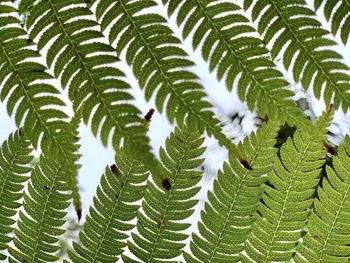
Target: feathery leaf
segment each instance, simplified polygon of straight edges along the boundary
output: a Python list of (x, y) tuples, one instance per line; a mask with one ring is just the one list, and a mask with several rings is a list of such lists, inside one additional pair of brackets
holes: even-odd
[(1, 228), (0, 236), (0, 260), (5, 260), (5, 255), (1, 253), (1, 251), (6, 249), (8, 244), (12, 239), (10, 235), (13, 230), (13, 225), (15, 221), (13, 218), (17, 212), (17, 210), (21, 205), (18, 200), (23, 196), (24, 186), (25, 182), (29, 179), (28, 173), (32, 170), (30, 164), (33, 158), (31, 154), (32, 149), (31, 149), (29, 141), (24, 137), (22, 130), (19, 130), (14, 133), (10, 134), (7, 140), (2, 145), (0, 151), (0, 230)]
[(138, 0), (134, 1), (126, 0), (117, 1), (111, 0), (100, 0), (96, 9), (96, 16), (101, 22), (102, 30), (111, 27), (108, 35), (110, 43), (116, 42), (116, 49), (118, 54), (126, 50), (126, 60), (129, 65), (132, 65), (133, 71), (139, 82), (139, 85), (144, 88), (146, 100), (148, 100), (155, 94), (157, 108), (161, 113), (165, 106), (168, 119), (173, 123), (176, 119), (177, 125), (182, 126), (185, 122), (186, 115), (192, 115), (194, 121), (200, 124), (201, 129), (205, 128), (209, 135), (213, 135), (218, 139), (220, 144), (224, 145), (229, 149), (233, 148), (231, 141), (223, 134), (218, 124), (218, 120), (214, 118), (213, 112), (209, 110), (212, 106), (205, 98), (206, 94), (203, 88), (198, 82), (197, 76), (192, 72), (187, 69), (195, 64), (189, 60), (185, 51), (179, 47), (180, 41), (168, 26), (165, 18), (157, 14), (152, 13), (142, 14), (145, 9), (157, 5), (153, 0)]
[[(205, 148), (201, 146), (203, 139), (198, 133), (191, 132), (189, 127), (184, 126), (182, 131), (177, 127), (166, 141), (166, 150), (160, 148), (160, 156), (162, 163), (167, 171), (167, 176), (163, 178), (163, 188), (158, 187), (151, 181), (148, 182), (146, 192), (142, 204), (142, 213), (140, 210), (137, 217), (138, 221), (136, 225), (139, 234), (132, 233), (132, 241), (128, 241), (128, 249), (142, 262), (159, 262), (165, 259), (169, 260), (173, 259), (181, 254), (181, 250), (185, 245), (184, 240), (189, 236), (181, 232), (187, 229), (191, 225), (181, 222), (187, 218), (193, 213), (195, 204), (199, 201), (193, 199), (194, 195), (200, 190), (196, 185), (201, 178), (201, 172), (193, 170), (200, 166), (204, 159), (198, 159), (203, 153)], [(128, 263), (130, 259), (126, 256), (122, 254), (122, 259)]]
[(125, 75), (112, 64), (120, 60), (115, 55), (115, 50), (110, 46), (101, 42), (102, 34), (94, 28), (99, 25), (91, 18), (92, 13), (85, 5), (86, 1), (80, 0), (47, 0), (38, 2), (31, 11), (26, 21), (26, 25), (29, 29), (31, 38), (35, 40), (39, 35), (38, 46), (40, 50), (50, 44), (46, 60), (49, 68), (53, 68), (55, 77), (60, 78), (62, 86), (69, 88), (69, 97), (72, 101), (74, 111), (81, 109), (84, 121), (86, 125), (90, 120), (92, 132), (96, 137), (99, 133), (103, 145), (107, 145), (109, 136), (112, 132), (112, 143), (114, 148), (119, 149), (122, 145), (129, 154), (150, 161), (153, 157), (150, 152), (149, 140), (146, 134), (147, 130), (144, 126), (138, 109), (130, 103), (134, 99), (128, 91), (130, 86), (122, 79)]
[(323, 178), (322, 185), (318, 187), (317, 192), (318, 198), (315, 199), (312, 212), (309, 218), (306, 228), (307, 232), (302, 241), (297, 245), (297, 252), (294, 258), (295, 262), (345, 262), (349, 262), (350, 256), (349, 239), (350, 241), (350, 226), (349, 222), (350, 210), (350, 168), (349, 164), (350, 148), (350, 138), (347, 136), (341, 147), (338, 150), (338, 154), (333, 157), (332, 168), (328, 165), (326, 169), (327, 173), (326, 178)]
[[(257, 208), (266, 177), (266, 173), (273, 169), (273, 164), (271, 160), (277, 152), (274, 146), (278, 128), (275, 122), (264, 125), (242, 143), (238, 147), (238, 151), (241, 151), (244, 160), (237, 157), (230, 156), (229, 164), (225, 163), (223, 171), (218, 173), (218, 178), (214, 183), (214, 188), (213, 192), (208, 192), (208, 201), (205, 205), (201, 215), (201, 221), (198, 226), (201, 237), (194, 233), (190, 245), (191, 251), (195, 258), (186, 253), (184, 254), (187, 262), (234, 262), (239, 260), (239, 254), (244, 248), (243, 243), (246, 239), (250, 231), (254, 220), (253, 215)], [(246, 165), (241, 164), (245, 161)]]
[(315, 130), (324, 132), (322, 136), (318, 133), (309, 133), (309, 131), (297, 130), (292, 139), (288, 138), (286, 143), (282, 147), (280, 152), (281, 156), (275, 157), (274, 164), (274, 170), (267, 174), (269, 183), (266, 186), (256, 214), (256, 220), (245, 244), (245, 249), (246, 255), (242, 255), (242, 262), (258, 262), (287, 261), (291, 259), (298, 240), (302, 235), (302, 230), (306, 224), (306, 220), (310, 212), (310, 207), (313, 201), (311, 198), (318, 183), (321, 167), (325, 162), (325, 156), (326, 152), (322, 142), (332, 116), (333, 112), (329, 111), (324, 113), (320, 120), (316, 125)]
[(258, 32), (263, 36), (264, 40), (267, 44), (272, 43), (271, 53), (274, 59), (281, 53), (283, 54), (283, 64), (286, 69), (292, 68), (293, 76), (295, 81), (301, 81), (302, 86), (306, 90), (312, 87), (316, 97), (320, 98), (322, 93), (326, 105), (330, 104), (332, 100), (336, 108), (341, 107), (345, 112), (350, 106), (350, 75), (343, 72), (350, 70), (342, 61), (342, 56), (329, 47), (336, 45), (336, 42), (326, 37), (329, 32), (323, 28), (320, 22), (315, 18), (315, 14), (306, 4), (304, 0), (263, 0), (255, 1), (245, 0), (245, 6), (246, 10), (253, 2), (252, 11), (252, 17), (253, 21), (258, 21)]
[(55, 262), (58, 258), (55, 254), (59, 248), (57, 244), (58, 238), (65, 232), (62, 228), (69, 204), (69, 199), (72, 197), (68, 191), (67, 184), (65, 180), (65, 173), (59, 168), (57, 164), (52, 162), (45, 157), (41, 156), (39, 162), (32, 173), (27, 193), (24, 196), (24, 202), (23, 207), (24, 211), (20, 211), (19, 218), (17, 222), (18, 227), (15, 232), (14, 243), (15, 247), (9, 247), (10, 257), (10, 262), (44, 263), (49, 262)]
[(287, 121), (292, 125), (296, 125), (305, 124), (306, 120), (302, 113), (291, 99), (294, 93), (286, 88), (289, 84), (278, 70), (268, 56), (268, 51), (264, 46), (261, 40), (253, 35), (255, 29), (249, 24), (249, 20), (239, 12), (242, 9), (234, 3), (210, 0), (201, 1), (197, 0), (190, 1), (184, 0), (163, 0), (163, 3), (169, 3), (168, 8), (168, 13), (173, 14), (178, 7), (177, 21), (178, 25), (183, 25), (183, 35), (185, 39), (193, 32), (192, 46), (196, 50), (203, 42), (201, 50), (203, 58), (209, 62), (209, 67), (210, 71), (217, 69), (217, 76), (220, 81), (226, 73), (226, 87), (231, 90), (236, 79), (238, 80), (238, 94), (240, 99), (247, 102), (248, 106), (252, 112), (256, 106), (258, 113), (262, 116), (268, 114), (269, 118), (280, 119), (282, 122)]
[(142, 198), (146, 188), (145, 181), (147, 180), (148, 174), (143, 165), (135, 161), (128, 160), (121, 156), (124, 153), (122, 151), (116, 155), (116, 164), (113, 164), (110, 168), (106, 168), (105, 172), (101, 178), (101, 181), (94, 199), (93, 204), (90, 208), (90, 215), (87, 216), (83, 230), (79, 233), (80, 243), (73, 243), (75, 253), (69, 250), (69, 255), (72, 261), (77, 263), (116, 262), (119, 255), (123, 252), (122, 248), (126, 246), (126, 240), (129, 236), (124, 232), (130, 230), (135, 226), (129, 222), (136, 218), (137, 212), (139, 205), (133, 204)]

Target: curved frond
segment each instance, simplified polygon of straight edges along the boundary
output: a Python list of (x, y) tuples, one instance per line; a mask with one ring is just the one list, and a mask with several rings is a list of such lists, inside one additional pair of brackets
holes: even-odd
[(25, 31), (20, 28), (20, 22), (16, 15), (17, 10), (12, 5), (12, 1), (3, 0), (0, 5), (0, 86), (2, 86), (0, 95), (2, 101), (7, 100), (7, 110), (11, 116), (15, 111), (15, 120), (18, 127), (23, 123), (24, 134), (30, 139), (33, 145), (37, 150), (39, 142), (42, 150), (47, 156), (52, 158), (62, 165), (62, 169), (66, 171), (68, 177), (76, 173), (77, 167), (75, 163), (78, 157), (75, 152), (77, 150), (74, 144), (74, 138), (73, 129), (68, 121), (68, 115), (64, 112), (62, 108), (66, 104), (58, 97), (59, 91), (48, 81), (52, 80), (52, 76), (45, 72), (46, 68), (33, 60), (39, 58), (39, 53), (35, 51)]
[(323, 13), (325, 18), (327, 22), (330, 22), (331, 28), (331, 33), (334, 35), (340, 33), (340, 36), (343, 43), (346, 44), (348, 40), (350, 32), (350, 0), (336, 0), (338, 1), (330, 0), (325, 1), (321, 0), (314, 0), (315, 10), (318, 10), (323, 3), (325, 3), (323, 7)]
[[(167, 176), (163, 178), (161, 189), (152, 182), (148, 181), (146, 192), (142, 204), (142, 211), (138, 212), (136, 227), (140, 234), (132, 233), (132, 241), (128, 241), (128, 247), (131, 253), (135, 255), (141, 262), (159, 262), (164, 259), (171, 260), (182, 254), (182, 249), (185, 245), (184, 241), (189, 235), (182, 232), (188, 228), (190, 224), (181, 222), (190, 216), (194, 212), (194, 207), (198, 201), (193, 199), (194, 196), (200, 189), (196, 186), (201, 178), (201, 172), (193, 170), (201, 165), (204, 160), (199, 158), (205, 150), (201, 145), (204, 139), (197, 133), (191, 132), (190, 128), (185, 126), (182, 130), (176, 128), (166, 141), (166, 150), (160, 148), (160, 156), (162, 163), (167, 171)], [(122, 255), (123, 261), (130, 262), (128, 256)]]
[(22, 130), (19, 130), (14, 133), (10, 134), (7, 140), (2, 145), (0, 151), (0, 226), (0, 260), (5, 260), (5, 255), (1, 253), (1, 251), (6, 249), (8, 244), (12, 238), (10, 235), (13, 230), (13, 225), (15, 221), (13, 218), (17, 212), (17, 210), (21, 205), (18, 200), (23, 196), (24, 186), (25, 182), (29, 179), (28, 173), (32, 170), (30, 164), (33, 158), (31, 154), (32, 149), (29, 142), (22, 133)]
[(70, 204), (69, 200), (71, 196), (68, 191), (65, 175), (59, 167), (48, 159), (42, 156), (39, 161), (39, 165), (37, 165), (32, 173), (27, 193), (24, 196), (23, 211), (20, 211), (19, 218), (17, 222), (17, 228), (15, 232), (14, 243), (15, 247), (9, 247), (10, 258), (9, 262), (16, 262), (39, 263), (54, 262), (59, 259), (55, 254), (59, 248), (57, 243), (59, 238), (65, 231), (61, 227), (65, 222), (66, 210)]
[(109, 136), (112, 132), (112, 146), (117, 149), (123, 146), (125, 151), (135, 156), (149, 160), (153, 158), (150, 152), (149, 140), (146, 134), (147, 130), (140, 116), (141, 112), (130, 102), (134, 99), (128, 91), (130, 86), (122, 79), (125, 75), (112, 64), (120, 60), (115, 55), (115, 50), (110, 46), (101, 42), (102, 34), (95, 27), (99, 25), (91, 18), (92, 13), (85, 5), (87, 1), (79, 0), (43, 0), (32, 8), (25, 24), (29, 30), (31, 39), (39, 38), (38, 43), (39, 50), (50, 45), (46, 59), (48, 67), (53, 69), (56, 78), (60, 78), (62, 86), (69, 88), (69, 97), (72, 101), (74, 110), (82, 110), (83, 119), (86, 124), (91, 120), (91, 128), (94, 135), (99, 134), (103, 144), (107, 145)]
[[(320, 98), (322, 93), (326, 105), (329, 105), (332, 100), (336, 108), (341, 107), (345, 112), (350, 106), (350, 75), (343, 72), (350, 70), (342, 61), (342, 56), (329, 47), (336, 45), (336, 42), (326, 37), (329, 32), (322, 28), (321, 23), (317, 20), (313, 11), (306, 4), (304, 0), (259, 0), (254, 2), (252, 8), (252, 17), (253, 21), (258, 21), (258, 31), (263, 37), (266, 43), (272, 43), (271, 51), (273, 59), (283, 52), (283, 64), (286, 69), (292, 69), (294, 81), (301, 81), (302, 86), (306, 90), (312, 87), (316, 97)], [(245, 0), (245, 8), (247, 9), (252, 2), (251, 0)]]
[(186, 116), (189, 114), (193, 116), (193, 120), (198, 122), (201, 126), (205, 128), (209, 135), (213, 135), (219, 140), (220, 144), (224, 145), (229, 149), (233, 147), (231, 141), (223, 134), (213, 113), (210, 109), (213, 106), (205, 99), (206, 94), (203, 88), (198, 82), (197, 76), (187, 68), (195, 64), (187, 58), (188, 57), (185, 51), (179, 47), (180, 41), (168, 26), (165, 18), (157, 14), (152, 13), (142, 14), (145, 9), (157, 5), (153, 0), (139, 0), (135, 1), (125, 0), (118, 1), (110, 0), (100, 0), (97, 6), (96, 15), (101, 22), (102, 31), (110, 26), (109, 37), (110, 44), (116, 42), (116, 49), (118, 54), (127, 49), (126, 54), (126, 60), (129, 65), (132, 65), (133, 71), (139, 82), (139, 85), (144, 88), (146, 100), (149, 100), (155, 93), (157, 109), (161, 112), (165, 106), (168, 119), (173, 123), (175, 119), (178, 125), (182, 125), (185, 121)]
[(74, 262), (79, 263), (97, 263), (116, 262), (123, 249), (126, 245), (126, 240), (128, 237), (127, 231), (131, 230), (135, 225), (129, 222), (136, 218), (138, 207), (135, 203), (143, 197), (146, 186), (145, 182), (149, 174), (143, 165), (135, 161), (130, 161), (122, 157), (118, 153), (116, 156), (116, 163), (106, 170), (102, 177), (93, 201), (94, 205), (90, 207), (90, 213), (87, 217), (83, 229), (79, 235), (80, 243), (73, 243), (74, 252), (69, 250), (70, 259)]
[(239, 260), (239, 254), (244, 248), (243, 243), (251, 230), (251, 226), (254, 221), (253, 215), (257, 208), (266, 177), (266, 173), (270, 171), (273, 167), (271, 160), (276, 155), (276, 149), (273, 147), (276, 142), (275, 138), (277, 134), (278, 126), (274, 123), (265, 124), (242, 143), (238, 145), (238, 150), (242, 152), (243, 159), (239, 159), (230, 155), (229, 164), (225, 163), (223, 171), (219, 171), (217, 180), (215, 180), (213, 192), (208, 192), (208, 201), (205, 205), (201, 215), (201, 221), (198, 226), (201, 237), (194, 233), (190, 245), (191, 251), (195, 258), (186, 253), (185, 255), (186, 262), (235, 262)]
[(292, 125), (299, 125), (306, 121), (306, 119), (291, 98), (295, 94), (286, 87), (290, 84), (283, 78), (283, 74), (276, 69), (275, 65), (269, 58), (268, 50), (264, 46), (261, 40), (253, 35), (256, 31), (250, 24), (248, 19), (240, 13), (241, 9), (238, 5), (227, 1), (207, 0), (203, 1), (197, 0), (190, 1), (184, 0), (163, 0), (164, 3), (168, 2), (168, 13), (173, 14), (179, 6), (180, 7), (177, 14), (177, 23), (183, 26), (183, 36), (186, 38), (193, 33), (192, 45), (194, 49), (198, 48), (202, 43), (201, 49), (203, 58), (209, 62), (209, 70), (217, 69), (217, 76), (220, 81), (226, 74), (226, 84), (228, 89), (231, 90), (234, 84), (235, 80), (237, 80), (239, 98), (243, 101), (247, 101), (248, 106), (251, 111), (256, 107), (261, 116), (268, 114), (270, 118), (274, 118), (283, 121), (287, 121)]
[(307, 232), (303, 239), (297, 246), (297, 252), (293, 260), (298, 263), (301, 262), (349, 262), (350, 256), (350, 249), (349, 245), (350, 235), (350, 226), (349, 222), (350, 212), (350, 162), (349, 158), (350, 154), (350, 138), (346, 137), (336, 156), (334, 156), (332, 162), (333, 168), (327, 165), (327, 176), (323, 178), (322, 185), (317, 190), (317, 197), (314, 202), (314, 207), (308, 221), (306, 228)]
[(312, 133), (305, 131), (297, 130), (292, 139), (288, 138), (286, 143), (281, 148), (280, 157), (276, 156), (274, 162), (274, 170), (268, 173), (268, 182), (262, 195), (262, 200), (258, 208), (256, 215), (256, 220), (245, 244), (245, 250), (246, 254), (241, 254), (242, 258), (242, 262), (266, 262), (287, 261), (291, 259), (298, 240), (302, 235), (302, 231), (306, 224), (307, 218), (310, 212), (310, 207), (313, 201), (312, 196), (315, 188), (319, 182), (321, 167), (325, 162), (325, 158), (326, 151), (322, 142), (324, 138), (333, 111), (324, 114), (320, 121), (316, 125), (315, 130), (324, 132), (322, 137), (318, 132)]

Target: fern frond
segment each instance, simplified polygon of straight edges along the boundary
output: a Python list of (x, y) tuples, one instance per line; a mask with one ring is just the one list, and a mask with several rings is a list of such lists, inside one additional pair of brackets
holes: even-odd
[(240, 160), (236, 157), (230, 156), (229, 164), (225, 163), (223, 171), (219, 171), (217, 180), (214, 183), (214, 188), (213, 192), (208, 192), (208, 201), (205, 205), (201, 215), (201, 222), (199, 222), (198, 227), (201, 237), (196, 234), (192, 234), (192, 240), (190, 244), (191, 251), (195, 258), (186, 253), (184, 255), (186, 262), (234, 262), (239, 260), (239, 254), (244, 248), (242, 243), (246, 240), (254, 220), (253, 215), (257, 208), (266, 177), (266, 173), (270, 171), (273, 167), (271, 160), (277, 152), (273, 147), (276, 142), (275, 138), (277, 134), (278, 126), (274, 123), (269, 123), (264, 125), (242, 143), (238, 147), (238, 151), (242, 152), (241, 156), (246, 158)]
[(145, 96), (147, 101), (155, 94), (157, 108), (161, 113), (166, 106), (167, 117), (172, 124), (175, 120), (179, 126), (185, 123), (185, 119), (188, 114), (194, 116), (193, 120), (200, 124), (202, 129), (205, 128), (209, 135), (213, 135), (218, 139), (220, 144), (225, 145), (228, 149), (232, 148), (232, 143), (222, 132), (218, 124), (218, 120), (214, 118), (214, 113), (209, 109), (213, 106), (205, 99), (206, 94), (203, 88), (198, 82), (197, 76), (192, 72), (186, 69), (194, 64), (188, 57), (185, 51), (178, 46), (181, 42), (174, 34), (167, 24), (167, 20), (160, 15), (152, 13), (142, 14), (145, 9), (157, 5), (153, 0), (139, 0), (135, 1), (125, 0), (118, 1), (110, 0), (100, 0), (97, 6), (96, 15), (101, 22), (102, 31), (110, 26), (109, 37), (110, 44), (116, 42), (116, 49), (119, 54), (126, 49), (126, 60), (129, 65), (132, 65), (133, 71), (139, 82), (139, 85), (144, 88)]
[(29, 142), (22, 133), (22, 130), (19, 130), (14, 133), (10, 134), (7, 140), (2, 145), (0, 151), (0, 226), (0, 260), (5, 260), (5, 255), (1, 253), (1, 251), (6, 249), (8, 244), (12, 239), (10, 235), (13, 230), (13, 225), (15, 221), (13, 218), (17, 212), (17, 210), (21, 205), (18, 200), (23, 196), (24, 184), (29, 178), (28, 173), (33, 169), (29, 166), (33, 158), (31, 154), (32, 149)]
[(74, 138), (73, 129), (67, 120), (68, 116), (61, 108), (66, 104), (58, 97), (59, 91), (48, 82), (52, 80), (52, 76), (45, 72), (46, 68), (33, 60), (39, 58), (39, 53), (33, 50), (33, 46), (28, 39), (26, 32), (20, 28), (20, 22), (16, 15), (17, 10), (12, 5), (12, 1), (3, 0), (0, 4), (0, 86), (2, 86), (0, 95), (3, 102), (7, 98), (7, 109), (9, 114), (12, 115), (16, 108), (15, 119), (17, 126), (23, 125), (23, 132), (30, 140), (33, 145), (37, 150), (39, 142), (42, 150), (46, 155), (61, 164), (68, 177), (76, 173), (77, 167), (75, 163), (78, 157), (75, 152), (77, 150), (74, 144)]
[[(189, 127), (184, 126), (182, 131), (177, 127), (166, 141), (166, 150), (160, 148), (160, 158), (164, 167), (167, 171), (167, 176), (163, 178), (162, 188), (158, 187), (153, 182), (148, 181), (146, 192), (142, 204), (142, 213), (140, 210), (137, 217), (138, 221), (136, 226), (139, 234), (132, 233), (132, 241), (128, 241), (128, 249), (142, 262), (159, 262), (165, 259), (169, 260), (173, 259), (181, 254), (181, 250), (185, 245), (184, 240), (189, 236), (181, 232), (187, 229), (191, 225), (186, 223), (180, 222), (187, 218), (193, 213), (195, 204), (199, 201), (193, 199), (194, 195), (201, 189), (195, 185), (201, 180), (201, 172), (193, 170), (201, 165), (204, 160), (199, 158), (205, 150), (201, 145), (204, 139), (197, 133), (191, 132)], [(130, 260), (127, 256), (122, 255), (123, 260), (127, 262)]]
[(74, 251), (69, 251), (70, 260), (77, 263), (116, 262), (123, 249), (126, 245), (126, 240), (129, 236), (124, 232), (130, 230), (135, 226), (129, 222), (136, 218), (138, 207), (135, 203), (143, 197), (146, 186), (145, 182), (149, 174), (143, 165), (135, 161), (130, 161), (121, 156), (123, 152), (116, 154), (116, 163), (105, 170), (93, 201), (94, 205), (90, 207), (90, 215), (88, 215), (82, 231), (79, 235), (80, 243), (73, 243)]
[(306, 228), (307, 232), (303, 239), (297, 246), (297, 252), (294, 258), (295, 262), (349, 262), (350, 256), (350, 250), (349, 246), (350, 234), (349, 215), (350, 217), (350, 172), (349, 160), (350, 152), (350, 138), (346, 137), (336, 156), (334, 156), (332, 161), (333, 169), (328, 165), (326, 169), (327, 173), (326, 178), (323, 178), (322, 185), (317, 188), (317, 197), (314, 202), (314, 207), (308, 221)]
[(73, 107), (75, 111), (82, 109), (83, 120), (86, 124), (91, 120), (91, 128), (94, 135), (99, 134), (103, 145), (107, 145), (109, 136), (113, 132), (112, 141), (113, 146), (116, 150), (123, 145), (125, 151), (134, 156), (148, 160), (154, 158), (150, 153), (149, 139), (146, 135), (147, 130), (140, 115), (140, 111), (130, 102), (134, 99), (128, 91), (130, 86), (122, 79), (125, 75), (112, 64), (120, 60), (114, 55), (115, 51), (111, 46), (102, 43), (100, 39), (104, 35), (94, 28), (99, 25), (89, 17), (93, 14), (85, 5), (86, 1), (80, 0), (49, 0), (40, 2), (32, 8), (25, 24), (29, 28), (31, 40), (39, 37), (38, 43), (39, 51), (50, 43), (46, 59), (48, 67), (54, 69), (54, 74), (56, 78), (60, 77), (62, 86), (69, 88), (69, 97), (73, 102)]
[(269, 184), (266, 185), (262, 197), (262, 201), (259, 205), (256, 215), (256, 220), (245, 244), (245, 249), (246, 255), (242, 255), (242, 262), (260, 262), (287, 261), (291, 259), (298, 240), (302, 235), (302, 230), (306, 224), (306, 220), (310, 212), (310, 207), (312, 203), (312, 197), (314, 190), (318, 183), (321, 167), (325, 162), (325, 156), (326, 152), (322, 143), (332, 115), (332, 111), (323, 114), (322, 118), (316, 125), (315, 130), (319, 130), (324, 132), (322, 136), (318, 133), (310, 133), (307, 131), (297, 130), (292, 139), (288, 138), (286, 143), (282, 147), (280, 153), (280, 157), (276, 156), (274, 162), (274, 170), (268, 173), (268, 178)]
[(55, 262), (58, 258), (55, 254), (60, 247), (57, 245), (58, 237), (66, 231), (61, 228), (65, 221), (64, 218), (67, 213), (66, 209), (68, 208), (71, 195), (68, 191), (65, 175), (56, 163), (54, 163), (45, 157), (41, 156), (39, 162), (32, 173), (27, 193), (24, 196), (23, 211), (20, 211), (14, 238), (13, 240), (15, 247), (9, 247), (10, 258), (8, 262), (21, 262), (36, 263)]
[(291, 99), (293, 92), (287, 88), (289, 84), (268, 57), (268, 51), (259, 38), (252, 36), (255, 31), (255, 29), (249, 25), (249, 20), (238, 12), (242, 9), (237, 5), (227, 1), (207, 0), (203, 1), (197, 0), (190, 1), (184, 0), (163, 0), (163, 3), (169, 3), (168, 8), (168, 12), (170, 15), (174, 13), (178, 7), (177, 20), (178, 25), (183, 25), (183, 36), (186, 38), (193, 33), (192, 45), (195, 50), (203, 43), (201, 50), (203, 58), (209, 62), (209, 66), (210, 72), (217, 68), (217, 77), (220, 81), (226, 74), (226, 85), (230, 91), (238, 78), (238, 94), (240, 99), (247, 102), (248, 106), (252, 112), (256, 106), (258, 113), (262, 116), (268, 114), (270, 118), (278, 119), (283, 122), (287, 121), (292, 125), (299, 125), (307, 120)]
[(314, 0), (314, 5), (316, 12), (324, 2), (323, 13), (326, 21), (330, 23), (331, 27), (331, 34), (335, 35), (340, 32), (341, 39), (345, 46), (349, 38), (350, 30), (350, 0), (336, 0), (338, 1), (330, 0), (325, 1), (321, 0)]
[(321, 23), (316, 19), (313, 11), (308, 7), (304, 1), (296, 0), (262, 0), (257, 1), (245, 0), (245, 8), (247, 9), (252, 3), (252, 17), (253, 21), (258, 21), (258, 32), (263, 36), (266, 43), (272, 43), (271, 54), (274, 59), (281, 53), (283, 53), (283, 64), (286, 69), (292, 69), (293, 75), (295, 81), (301, 81), (302, 86), (306, 90), (313, 86), (313, 90), (316, 97), (320, 98), (322, 93), (326, 105), (330, 104), (332, 100), (336, 108), (341, 107), (345, 112), (350, 106), (350, 96), (349, 92), (350, 86), (350, 75), (343, 72), (350, 69), (342, 62), (342, 56), (329, 47), (336, 45), (336, 42), (326, 37), (328, 31), (322, 28)]

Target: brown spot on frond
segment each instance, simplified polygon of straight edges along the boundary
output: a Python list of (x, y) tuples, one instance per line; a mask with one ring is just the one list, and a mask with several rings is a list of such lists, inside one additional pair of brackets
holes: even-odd
[(77, 215), (78, 219), (78, 221), (79, 223), (82, 216), (82, 209), (80, 208), (76, 210)]
[(144, 118), (146, 122), (150, 122), (153, 115), (155, 111), (155, 109), (151, 108), (144, 117)]
[(162, 184), (163, 188), (169, 191), (171, 189), (171, 185), (168, 177), (162, 179)]
[(120, 173), (119, 169), (116, 164), (114, 164), (110, 166), (111, 171), (112, 171), (117, 177)]
[(251, 166), (250, 166), (246, 160), (240, 160), (240, 162), (244, 168), (246, 168), (248, 170), (253, 170)]
[(335, 148), (330, 144), (324, 141), (323, 140), (323, 144), (326, 150), (332, 155), (336, 155), (337, 153)]

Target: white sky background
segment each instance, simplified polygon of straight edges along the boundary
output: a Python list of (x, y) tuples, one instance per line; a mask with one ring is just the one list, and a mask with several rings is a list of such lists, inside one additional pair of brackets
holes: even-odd
[[(216, 72), (209, 73), (207, 64), (202, 58), (199, 50), (193, 52), (191, 45), (191, 39), (187, 39), (183, 46), (197, 66), (193, 68), (194, 72), (199, 76), (200, 82), (205, 88), (208, 94), (210, 100), (217, 108), (217, 112), (224, 120), (228, 118), (227, 115), (238, 111), (247, 115), (243, 120), (243, 130), (241, 131), (230, 124), (224, 128), (228, 133), (237, 136), (239, 140), (251, 132), (255, 128), (254, 123), (255, 114), (248, 111), (246, 105), (238, 100), (234, 92), (229, 93), (224, 85), (224, 81), (218, 82), (216, 79)], [(82, 156), (80, 160), (82, 167), (79, 174), (79, 182), (81, 189), (83, 208), (83, 216), (84, 218), (91, 203), (101, 176), (106, 166), (114, 163), (114, 154), (111, 146), (104, 148), (98, 139), (93, 136), (89, 128), (82, 124), (80, 128), (81, 146), (81, 151)], [(206, 191), (211, 188), (212, 182), (217, 170), (221, 167), (223, 162), (227, 157), (227, 152), (218, 146), (215, 140), (211, 139), (207, 139), (205, 143), (208, 147), (205, 155), (206, 159), (204, 166), (206, 171), (202, 181), (203, 188), (199, 196), (200, 202), (197, 208), (201, 208), (206, 198)], [(165, 139), (173, 129), (167, 120), (164, 114), (162, 115), (157, 112), (153, 116), (149, 133), (154, 151), (158, 156), (159, 145), (164, 145)], [(135, 104), (145, 113), (154, 106), (153, 101), (146, 103), (143, 97), (143, 92), (139, 87), (136, 80), (129, 67), (124, 63), (120, 63), (120, 69), (127, 75), (127, 81), (132, 87), (131, 92), (135, 98)], [(10, 132), (15, 131), (15, 127), (14, 120), (9, 118), (4, 105), (0, 103), (0, 142), (4, 141), (8, 136)], [(340, 126), (332, 125), (331, 130), (335, 133), (341, 132), (342, 137), (349, 129), (349, 115), (345, 116), (342, 112), (338, 110), (335, 115), (334, 122)], [(316, 115), (319, 116), (324, 108), (324, 104), (316, 100), (311, 93), (305, 94), (296, 85), (297, 97), (305, 97), (312, 102), (312, 107)], [(335, 39), (339, 44), (337, 51), (341, 53), (345, 59), (346, 64), (350, 67), (349, 45), (345, 48), (338, 36)], [(174, 17), (170, 17), (170, 25), (177, 36), (181, 39), (181, 30), (177, 27)], [(152, 10), (166, 17), (166, 9), (162, 5), (160, 0), (156, 0), (160, 5)], [(331, 29), (325, 21), (321, 13), (322, 12), (318, 12), (319, 19), (324, 25), (326, 29)], [(195, 214), (191, 219), (193, 223), (199, 215), (199, 209), (197, 209)], [(288, 80), (293, 83), (290, 73), (288, 75)], [(308, 4), (312, 7), (312, 0), (307, 0)]]

